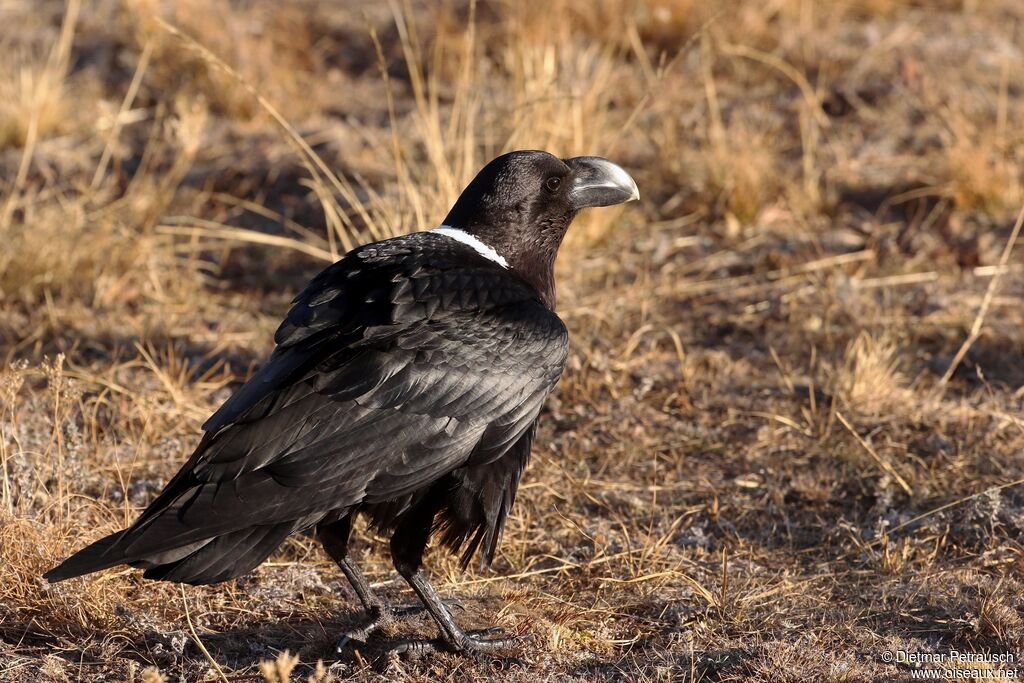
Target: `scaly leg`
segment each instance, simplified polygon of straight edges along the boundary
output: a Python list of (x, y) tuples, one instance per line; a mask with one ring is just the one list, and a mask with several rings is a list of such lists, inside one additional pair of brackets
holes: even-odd
[(517, 643), (517, 639), (507, 637), (487, 638), (482, 636), (492, 635), (501, 629), (465, 632), (455, 621), (450, 611), (421, 570), (422, 558), (431, 529), (433, 514), (427, 515), (411, 515), (396, 530), (390, 542), (393, 563), (396, 569), (411, 586), (440, 629), (440, 638), (430, 639), (404, 640), (391, 647), (391, 653), (417, 655), (439, 650), (443, 650), (467, 653), (487, 652), (514, 647)]
[(399, 641), (390, 651), (399, 654), (420, 655), (439, 650), (443, 650), (471, 654), (488, 652), (516, 647), (520, 642), (520, 638), (508, 637), (484, 637), (504, 632), (499, 628), (465, 631), (456, 623), (452, 615), (424, 574), (420, 570), (408, 575), (403, 575), (425, 606), (440, 628), (441, 637), (433, 639), (414, 639)]
[[(339, 653), (351, 644), (357, 642), (365, 643), (372, 633), (391, 624), (398, 619), (416, 615), (427, 609), (425, 605), (415, 605), (394, 609), (384, 602), (373, 592), (365, 576), (347, 550), (348, 539), (351, 525), (350, 517), (332, 524), (317, 526), (316, 535), (332, 558), (343, 572), (358, 598), (366, 613), (366, 618), (362, 625), (351, 629), (342, 634), (335, 648)], [(462, 605), (454, 601), (448, 604), (464, 609)]]
[(351, 527), (351, 518), (347, 517), (342, 520), (328, 525), (317, 526), (316, 534), (326, 550), (342, 571), (355, 592), (366, 613), (366, 620), (361, 626), (349, 630), (342, 634), (337, 644), (337, 651), (341, 651), (353, 642), (364, 642), (375, 631), (392, 623), (398, 615), (374, 593), (364, 575), (347, 551), (348, 540)]

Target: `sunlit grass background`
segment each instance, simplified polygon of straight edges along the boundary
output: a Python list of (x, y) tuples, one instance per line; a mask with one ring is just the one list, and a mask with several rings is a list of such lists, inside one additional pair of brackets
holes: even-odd
[[(633, 680), (898, 680), (909, 671), (881, 660), (882, 650), (1008, 652), (1024, 658), (1024, 264), (1016, 220), (1024, 200), (1024, 9), (1017, 0), (634, 0), (416, 3), (190, 0), (0, 1), (0, 677), (4, 680), (375, 680), (387, 666), (390, 679)], [(379, 663), (369, 652), (336, 658), (333, 639), (359, 617), (351, 594), (329, 559), (308, 539), (295, 538), (249, 578), (207, 589), (142, 582), (137, 572), (113, 570), (50, 587), (38, 576), (75, 548), (131, 521), (192, 451), (203, 419), (264, 359), (289, 300), (316, 271), (358, 243), (435, 226), (473, 173), (498, 153), (521, 148), (610, 156), (638, 179), (642, 202), (579, 217), (559, 260), (559, 311), (573, 335), (569, 369), (551, 403), (494, 570), (459, 572), (453, 558), (431, 553), (427, 561), (443, 590), (468, 606), (458, 617), (470, 625), (494, 622), (531, 640), (511, 659)], [(363, 531), (356, 546), (372, 579), (395, 602), (411, 600), (377, 542)], [(430, 623), (412, 620), (394, 633), (430, 633)]]

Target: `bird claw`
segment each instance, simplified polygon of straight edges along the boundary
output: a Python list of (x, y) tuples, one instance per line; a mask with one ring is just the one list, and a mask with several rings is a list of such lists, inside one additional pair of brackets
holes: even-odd
[[(357, 643), (365, 644), (367, 640), (374, 632), (399, 620), (420, 614), (427, 610), (423, 604), (413, 604), (395, 608), (380, 606), (367, 613), (368, 618), (361, 626), (349, 630), (342, 634), (336, 646), (336, 652), (340, 653)], [(447, 599), (442, 602), (449, 610), (456, 608), (462, 611), (467, 611), (467, 606), (455, 599)]]
[(386, 606), (379, 606), (367, 613), (368, 620), (358, 627), (349, 630), (342, 634), (336, 646), (336, 652), (340, 653), (355, 643), (365, 643), (370, 635), (377, 630), (394, 622), (397, 616), (406, 616), (396, 614), (392, 609)]
[(508, 636), (490, 637), (505, 633), (504, 629), (497, 627), (467, 631), (451, 641), (444, 638), (424, 639), (410, 639), (397, 642), (388, 651), (388, 655), (403, 656), (414, 659), (427, 654), (439, 651), (454, 652), (465, 654), (488, 654), (494, 651), (513, 648), (521, 644), (522, 638)]

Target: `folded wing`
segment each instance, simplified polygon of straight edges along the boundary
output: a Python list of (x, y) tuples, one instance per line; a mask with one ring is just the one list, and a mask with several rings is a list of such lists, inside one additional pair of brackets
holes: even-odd
[(564, 326), (526, 283), (467, 248), (444, 237), (422, 233), (361, 248), (322, 272), (298, 298), (276, 335), (277, 347), (268, 363), (205, 423), (206, 434), (195, 453), (132, 527), (82, 550), (46, 576), (55, 581), (124, 562), (150, 568), (147, 576), (185, 580), (198, 575), (181, 570), (182, 563), (209, 564), (199, 551), (218, 543), (232, 552), (247, 551), (234, 568), (215, 570), (204, 566), (200, 577), (222, 580), (258, 564), (288, 534), (365, 504), (412, 500), (417, 492), (456, 468), (496, 461), (526, 434), (562, 370), (568, 342)]

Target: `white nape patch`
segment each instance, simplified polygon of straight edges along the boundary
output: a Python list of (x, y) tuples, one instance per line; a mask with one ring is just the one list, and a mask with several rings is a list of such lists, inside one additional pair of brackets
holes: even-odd
[(439, 227), (431, 230), (430, 232), (443, 235), (467, 245), (471, 247), (481, 255), (505, 268), (509, 267), (507, 261), (494, 249), (484, 243), (476, 237), (462, 230), (443, 225)]

